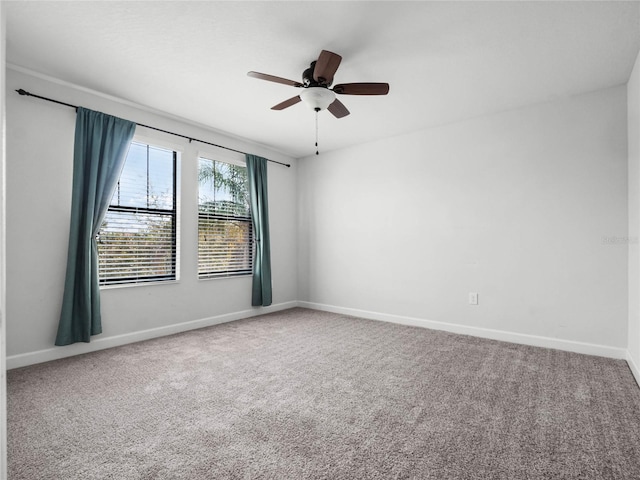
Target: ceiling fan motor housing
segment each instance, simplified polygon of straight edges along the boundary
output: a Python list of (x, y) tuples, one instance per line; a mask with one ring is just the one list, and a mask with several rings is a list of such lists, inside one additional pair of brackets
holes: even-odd
[(332, 82), (328, 82), (323, 77), (320, 81), (316, 81), (314, 77), (315, 68), (317, 61), (313, 61), (310, 65), (310, 67), (305, 70), (302, 75), (303, 83), (304, 87), (313, 87), (317, 86), (330, 87)]

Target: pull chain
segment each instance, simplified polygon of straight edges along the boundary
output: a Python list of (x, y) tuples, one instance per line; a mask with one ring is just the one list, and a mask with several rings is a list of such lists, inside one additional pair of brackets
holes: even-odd
[(316, 134), (316, 140), (315, 144), (316, 148), (316, 155), (319, 155), (318, 146), (318, 114), (319, 110), (317, 108), (315, 112)]

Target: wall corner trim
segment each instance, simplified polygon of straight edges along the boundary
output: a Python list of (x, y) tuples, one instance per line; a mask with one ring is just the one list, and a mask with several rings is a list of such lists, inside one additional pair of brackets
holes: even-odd
[(628, 350), (626, 356), (625, 360), (626, 360), (633, 375), (639, 387), (640, 387), (640, 368), (635, 362), (630, 352)]

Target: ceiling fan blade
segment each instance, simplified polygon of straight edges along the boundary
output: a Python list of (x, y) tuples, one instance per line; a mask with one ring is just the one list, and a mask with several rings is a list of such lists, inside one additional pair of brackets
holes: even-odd
[(321, 83), (329, 85), (332, 83), (334, 75), (340, 64), (342, 57), (330, 51), (322, 50), (315, 65), (313, 76), (315, 81)]
[(338, 94), (355, 95), (386, 95), (389, 91), (389, 83), (348, 83), (346, 84), (340, 84), (333, 87), (333, 91)]
[(252, 71), (247, 73), (248, 76), (259, 79), (273, 82), (291, 86), (297, 87), (301, 87), (304, 85), (298, 82), (280, 77)]
[(350, 114), (347, 108), (336, 98), (329, 106), (327, 109), (331, 113), (337, 118), (341, 118), (346, 116)]
[(300, 96), (295, 96), (276, 105), (270, 108), (273, 110), (282, 110), (298, 103), (302, 100)]

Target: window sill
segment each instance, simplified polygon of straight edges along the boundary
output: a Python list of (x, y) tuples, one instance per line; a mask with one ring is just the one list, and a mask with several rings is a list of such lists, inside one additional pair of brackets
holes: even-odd
[(99, 286), (100, 290), (112, 290), (125, 288), (142, 287), (164, 285), (175, 284), (179, 284), (181, 280), (167, 280), (165, 281), (161, 281), (138, 283), (125, 283), (121, 284), (101, 285)]

